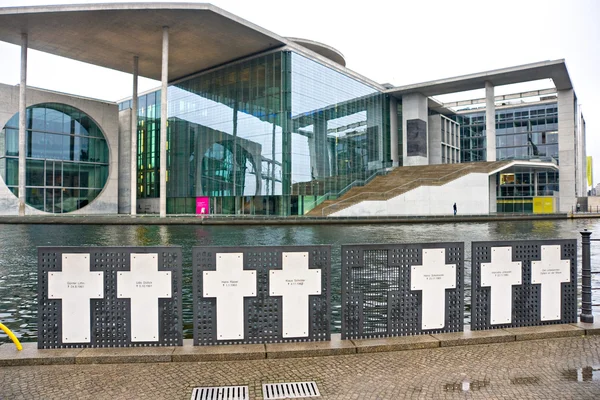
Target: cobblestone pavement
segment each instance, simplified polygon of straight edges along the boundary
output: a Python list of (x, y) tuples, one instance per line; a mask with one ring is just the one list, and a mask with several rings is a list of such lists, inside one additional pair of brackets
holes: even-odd
[(324, 398), (331, 399), (552, 399), (600, 399), (600, 336), (579, 337), (396, 352), (313, 358), (227, 362), (86, 365), (7, 367), (0, 369), (0, 399), (190, 399), (192, 388), (200, 386), (249, 385), (251, 399), (262, 399), (262, 383), (316, 381)]

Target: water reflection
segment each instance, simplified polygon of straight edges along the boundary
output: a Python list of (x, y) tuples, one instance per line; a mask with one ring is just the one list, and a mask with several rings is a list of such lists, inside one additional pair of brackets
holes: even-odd
[[(573, 220), (484, 222), (486, 223), (341, 225), (330, 224), (301, 226), (199, 226), (192, 225), (138, 226), (65, 225), (0, 225), (0, 319), (24, 341), (36, 340), (37, 290), (37, 246), (157, 246), (176, 245), (182, 247), (183, 255), (184, 334), (188, 338), (192, 336), (192, 294), (191, 247), (201, 245), (230, 246), (332, 245), (332, 330), (339, 333), (341, 325), (341, 270), (341, 244), (440, 242), (465, 242), (465, 307), (470, 310), (470, 285), (471, 241), (550, 239), (580, 239), (580, 231), (586, 228), (596, 233), (591, 237), (600, 238), (600, 220), (592, 219)], [(594, 242), (591, 249), (593, 263), (600, 264), (600, 244)], [(600, 288), (600, 273), (593, 276), (593, 285)], [(594, 304), (600, 303), (600, 291), (594, 291)], [(381, 299), (373, 299), (372, 308), (377, 308)], [(3, 334), (0, 341), (9, 341)], [(579, 269), (581, 260), (581, 250), (579, 249)], [(467, 313), (466, 324), (470, 320)]]
[(569, 370), (563, 372), (563, 377), (568, 380), (573, 381), (581, 382), (596, 381), (600, 381), (600, 366), (587, 366), (582, 368)]

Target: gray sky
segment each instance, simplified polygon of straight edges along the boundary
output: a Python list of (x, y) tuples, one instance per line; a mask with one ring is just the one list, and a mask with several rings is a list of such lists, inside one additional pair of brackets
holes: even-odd
[[(600, 125), (600, 77), (597, 71), (600, 61), (600, 0), (504, 0), (500, 2), (477, 0), (371, 0), (367, 2), (343, 0), (298, 0), (294, 1), (246, 0), (212, 0), (213, 4), (282, 36), (305, 38), (325, 43), (338, 49), (344, 54), (349, 68), (377, 82), (403, 85), (540, 61), (564, 58), (587, 124), (587, 153), (594, 157), (594, 183), (600, 182), (600, 145), (595, 142)], [(28, 85), (96, 98), (115, 101), (131, 95), (131, 75), (29, 50)], [(19, 47), (0, 41), (0, 82), (13, 85), (19, 82)], [(496, 95), (553, 86), (550, 79), (525, 85), (496, 88)], [(56, 4), (57, 0), (0, 0), (0, 7), (51, 4)], [(484, 96), (484, 90), (439, 97), (443, 101)], [(160, 85), (156, 81), (140, 79), (140, 91), (147, 90)], [(62, 0), (63, 4), (123, 2), (117, 1)]]

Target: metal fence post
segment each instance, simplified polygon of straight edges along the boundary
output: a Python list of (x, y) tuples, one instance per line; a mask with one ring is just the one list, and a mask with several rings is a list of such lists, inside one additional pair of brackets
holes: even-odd
[(593, 323), (594, 319), (592, 312), (592, 299), (591, 276), (591, 264), (590, 241), (590, 237), (592, 233), (585, 229), (581, 232), (582, 238), (582, 312), (580, 316), (580, 322)]

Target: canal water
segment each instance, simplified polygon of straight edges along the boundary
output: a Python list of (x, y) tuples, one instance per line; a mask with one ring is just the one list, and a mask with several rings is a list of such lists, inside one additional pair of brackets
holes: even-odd
[[(0, 321), (9, 327), (22, 341), (35, 341), (37, 333), (37, 246), (164, 246), (173, 245), (182, 246), (183, 256), (183, 287), (184, 337), (192, 338), (192, 275), (191, 271), (192, 247), (198, 245), (233, 246), (332, 245), (332, 332), (339, 332), (341, 326), (340, 283), (341, 244), (352, 244), (454, 242), (465, 242), (465, 292), (466, 316), (465, 323), (469, 323), (470, 293), (471, 241), (553, 239), (578, 239), (578, 269), (581, 270), (581, 230), (587, 229), (593, 232), (592, 238), (600, 238), (600, 219), (577, 219), (573, 220), (502, 221), (498, 222), (347, 225), (248, 226), (209, 226), (187, 225), (149, 226), (115, 225), (0, 225)], [(600, 242), (592, 242), (592, 269), (600, 271)], [(600, 288), (600, 275), (594, 275), (594, 286)], [(595, 291), (594, 303), (600, 303), (600, 291)], [(0, 332), (0, 343), (8, 341), (7, 336)]]

